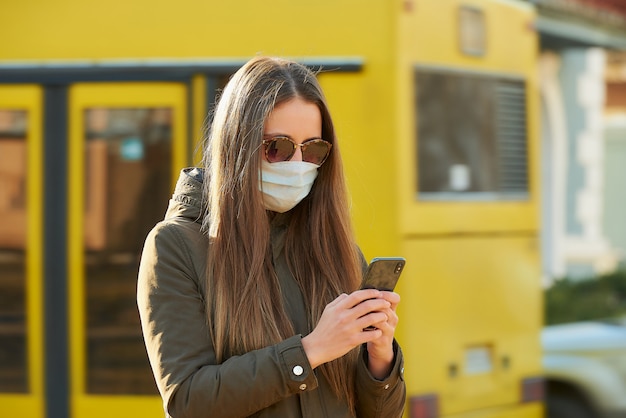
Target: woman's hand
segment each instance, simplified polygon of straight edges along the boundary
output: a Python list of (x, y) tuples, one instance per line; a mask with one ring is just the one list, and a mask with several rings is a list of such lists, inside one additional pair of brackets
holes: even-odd
[[(397, 319), (392, 301), (399, 302), (399, 295), (396, 300), (395, 293), (378, 291), (374, 289), (358, 290), (348, 295), (343, 293), (325, 307), (319, 322), (313, 331), (301, 340), (310, 363), (313, 368), (342, 356), (355, 347), (365, 343), (372, 344), (373, 352), (375, 356), (374, 364), (379, 364), (378, 357), (387, 357), (384, 347), (387, 341), (392, 341)], [(378, 328), (373, 330), (363, 330), (370, 325)], [(389, 343), (389, 349), (393, 358), (391, 343)], [(386, 297), (384, 293), (392, 293)], [(370, 365), (372, 360), (370, 353)]]
[(371, 374), (376, 378), (381, 380), (387, 377), (392, 366), (394, 358), (393, 345), (394, 333), (399, 320), (396, 313), (396, 309), (400, 301), (400, 297), (397, 293), (385, 291), (381, 291), (381, 298), (389, 303), (389, 307), (381, 312), (386, 315), (387, 319), (373, 325), (382, 332), (381, 336), (372, 340), (367, 343), (368, 359), (368, 368)]

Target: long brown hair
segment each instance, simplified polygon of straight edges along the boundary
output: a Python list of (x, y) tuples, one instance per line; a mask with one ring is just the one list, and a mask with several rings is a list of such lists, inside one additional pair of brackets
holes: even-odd
[[(317, 178), (309, 195), (292, 210), (285, 240), (285, 253), (288, 265), (303, 293), (310, 331), (315, 327), (326, 305), (343, 292), (349, 293), (359, 286), (361, 274), (361, 262), (351, 229), (346, 189), (339, 149), (328, 107), (320, 86), (313, 72), (301, 64), (276, 58), (258, 57), (251, 60), (235, 73), (223, 91), (215, 112), (204, 154), (204, 163), (208, 174), (204, 189), (207, 206), (203, 226), (212, 239), (208, 252), (206, 296), (207, 315), (218, 361), (279, 342), (295, 334), (283, 305), (278, 279), (272, 265), (270, 242), (270, 213), (264, 209), (259, 181), (264, 124), (274, 107), (296, 97), (317, 105), (322, 115), (322, 137), (333, 144), (331, 154), (319, 169)], [(345, 399), (353, 413), (355, 408), (354, 378), (356, 349), (349, 354), (320, 367), (336, 395)]]

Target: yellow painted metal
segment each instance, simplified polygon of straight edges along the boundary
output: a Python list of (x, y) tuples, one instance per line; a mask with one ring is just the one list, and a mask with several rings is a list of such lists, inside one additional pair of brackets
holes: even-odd
[(542, 404), (536, 403), (529, 403), (515, 406), (516, 407), (497, 407), (464, 413), (445, 416), (447, 418), (515, 418), (544, 417)]
[(0, 393), (0, 403), (3, 413), (9, 416), (23, 416), (35, 418), (44, 417), (44, 386), (43, 335), (43, 289), (42, 274), (43, 256), (42, 252), (43, 232), (42, 226), (43, 190), (43, 157), (42, 124), (43, 120), (42, 109), (43, 94), (40, 86), (30, 85), (11, 85), (9, 86), (0, 86), (0, 107), (13, 110), (23, 110), (27, 112), (27, 163), (28, 175), (26, 179), (27, 197), (27, 242), (26, 246), (27, 262), (26, 268), (27, 350), (29, 392), (25, 394), (10, 394)]
[(123, 417), (152, 416), (159, 416), (163, 414), (161, 402), (156, 396), (104, 396), (87, 394), (85, 386), (86, 367), (85, 328), (85, 301), (83, 239), (84, 163), (85, 109), (95, 107), (119, 108), (140, 107), (167, 107), (173, 109), (172, 189), (180, 171), (187, 163), (187, 89), (185, 85), (174, 83), (112, 83), (110, 84), (77, 84), (70, 87), (69, 96), (69, 179), (68, 248), (69, 280), (70, 387), (72, 417), (104, 417), (110, 415), (110, 410), (117, 410), (116, 414)]
[(198, 57), (248, 57), (260, 53), (288, 56), (340, 56), (350, 53), (360, 55), (370, 51), (384, 51), (390, 44), (392, 14), (402, 5), (399, 0), (369, 1), (365, 7), (361, 0), (320, 0), (312, 4), (286, 0), (260, 2), (256, 0), (220, 1), (182, 0), (175, 3), (138, 0), (131, 2), (116, 0), (100, 3), (66, 0), (60, 2), (42, 2), (26, 0), (15, 4), (5, 2), (2, 7), (3, 16), (12, 16), (0, 29), (0, 37), (19, 41), (3, 43), (0, 49), (0, 59), (25, 60), (66, 60), (134, 59), (165, 57), (188, 59)]
[[(462, 237), (446, 236), (404, 240), (403, 253), (410, 257), (399, 285), (400, 294), (411, 302), (400, 304), (403, 331), (401, 341), (404, 350), (413, 356), (405, 367), (409, 394), (438, 393), (443, 416), (495, 406), (519, 403), (522, 378), (540, 375), (540, 343), (536, 331), (542, 326), (541, 299), (537, 293), (540, 283), (537, 236), (530, 234), (502, 236), (480, 235)], [(488, 355), (488, 367), (477, 373), (468, 356), (471, 349), (482, 348)]]

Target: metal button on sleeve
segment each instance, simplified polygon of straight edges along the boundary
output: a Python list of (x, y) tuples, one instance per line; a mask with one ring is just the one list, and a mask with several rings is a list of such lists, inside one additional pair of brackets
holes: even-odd
[(302, 391), (306, 390), (307, 386), (306, 384), (301, 384), (299, 387), (300, 390)]
[(298, 365), (295, 365), (292, 370), (293, 374), (297, 376), (301, 376), (303, 374), (304, 370), (302, 366)]

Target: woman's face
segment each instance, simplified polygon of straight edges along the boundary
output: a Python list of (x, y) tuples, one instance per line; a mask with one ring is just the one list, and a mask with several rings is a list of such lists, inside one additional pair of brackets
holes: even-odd
[[(297, 144), (301, 144), (309, 140), (321, 138), (322, 132), (322, 120), (320, 111), (316, 104), (304, 100), (297, 97), (278, 105), (273, 109), (265, 123), (263, 137), (266, 141), (277, 136), (287, 137)], [(296, 147), (296, 151), (290, 161), (302, 161), (301, 147)]]

